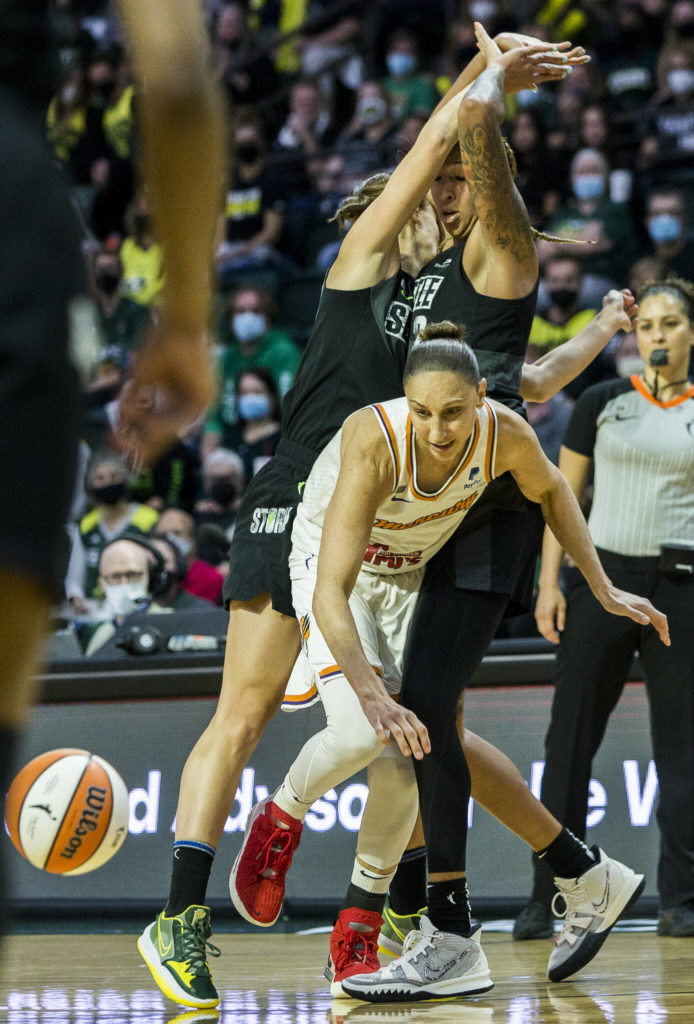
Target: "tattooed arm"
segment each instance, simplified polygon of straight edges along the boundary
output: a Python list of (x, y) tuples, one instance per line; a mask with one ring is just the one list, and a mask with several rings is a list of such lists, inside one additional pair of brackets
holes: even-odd
[(471, 217), (475, 218), (464, 253), (464, 268), (477, 291), (500, 298), (518, 298), (527, 294), (534, 286), (538, 273), (538, 260), (525, 205), (514, 183), (500, 130), (504, 114), (503, 102), (505, 67), (511, 55), (507, 54), (494, 61), (474, 82), (460, 106), (458, 124), (462, 167), (472, 203)]

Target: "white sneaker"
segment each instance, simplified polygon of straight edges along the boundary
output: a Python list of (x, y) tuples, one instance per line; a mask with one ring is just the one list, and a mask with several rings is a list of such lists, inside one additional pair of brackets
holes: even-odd
[[(559, 891), (554, 897), (552, 908), (556, 916), (565, 918), (562, 930), (556, 937), (548, 965), (548, 976), (550, 981), (560, 981), (570, 976), (590, 962), (597, 953), (614, 925), (629, 905), (637, 899), (645, 885), (644, 876), (633, 872), (629, 867), (609, 857), (598, 846), (591, 849), (599, 862), (576, 879), (554, 878)], [(559, 896), (566, 904), (562, 913), (556, 904)]]
[(476, 994), (487, 991), (493, 987), (487, 960), (479, 942), (480, 930), (471, 939), (437, 930), (427, 916), (422, 914), (419, 931), (411, 931), (405, 940), (402, 955), (376, 972), (351, 976), (342, 982), (343, 992), (350, 997), (370, 1002), (408, 1002), (439, 997)]

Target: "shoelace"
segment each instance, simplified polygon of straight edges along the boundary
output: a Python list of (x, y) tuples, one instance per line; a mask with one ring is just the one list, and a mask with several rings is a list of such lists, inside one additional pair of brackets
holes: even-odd
[(213, 957), (218, 957), (222, 954), (220, 949), (208, 941), (209, 927), (206, 921), (199, 920), (192, 927), (181, 929), (182, 962), (187, 963), (191, 974), (198, 976), (209, 976), (210, 972), (206, 960), (206, 951)]
[[(413, 930), (409, 932), (404, 941), (401, 957), (408, 955), (410, 960), (416, 960), (420, 955), (425, 954), (428, 947), (434, 944), (434, 937), (425, 935), (419, 930)], [(417, 949), (418, 945), (423, 948)]]
[(348, 935), (338, 949), (335, 965), (336, 972), (340, 972), (353, 963), (366, 963), (370, 952), (376, 957), (377, 941), (366, 933), (361, 933), (353, 931)]
[[(578, 883), (570, 889), (566, 890), (563, 889), (554, 894), (551, 906), (552, 911), (556, 917), (564, 917), (568, 918), (574, 915), (579, 905), (585, 901), (586, 895), (585, 885)], [(564, 910), (559, 910), (556, 904), (557, 898), (562, 898), (565, 903)]]
[(294, 840), (293, 835), (289, 830), (274, 826), (261, 848), (257, 856), (259, 858), (264, 855), (264, 860), (259, 870), (261, 876), (271, 881), (280, 871), (284, 872), (288, 866), (293, 852)]

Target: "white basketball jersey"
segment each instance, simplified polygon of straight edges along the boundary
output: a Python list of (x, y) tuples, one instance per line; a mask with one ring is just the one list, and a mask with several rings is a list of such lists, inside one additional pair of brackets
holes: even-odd
[[(459, 462), (445, 483), (434, 493), (425, 492), (418, 484), (415, 435), (406, 398), (400, 398), (369, 407), (377, 418), (389, 447), (393, 466), (393, 488), (389, 497), (379, 505), (362, 566), (365, 570), (380, 573), (404, 572), (431, 559), (453, 533), (467, 512), (494, 476), (497, 435), (497, 419), (492, 405), (485, 400), (481, 408), (477, 409), (474, 428)], [(292, 542), (295, 547), (308, 553), (318, 553), (325, 512), (335, 488), (340, 468), (340, 450), (342, 434), (341, 429), (316, 460), (305, 487), (293, 527)]]

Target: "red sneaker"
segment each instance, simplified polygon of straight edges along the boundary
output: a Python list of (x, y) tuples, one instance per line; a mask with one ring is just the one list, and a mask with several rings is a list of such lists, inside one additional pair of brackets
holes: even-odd
[(291, 863), (293, 854), (299, 844), (303, 823), (285, 813), (268, 797), (256, 805), (249, 816), (243, 843), (230, 873), (229, 886), (232, 902), (242, 917), (251, 923), (265, 927), (274, 924), (280, 913), (285, 891), (285, 877)]
[(380, 914), (355, 908), (345, 908), (340, 914), (331, 934), (329, 959), (324, 972), (331, 984), (331, 995), (335, 997), (346, 996), (342, 989), (341, 981), (354, 975), (372, 973), (380, 969), (377, 952), (379, 933), (384, 920)]

